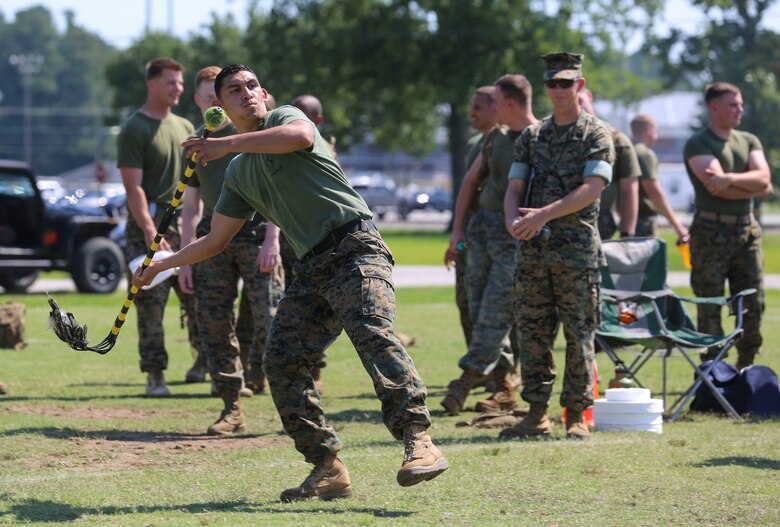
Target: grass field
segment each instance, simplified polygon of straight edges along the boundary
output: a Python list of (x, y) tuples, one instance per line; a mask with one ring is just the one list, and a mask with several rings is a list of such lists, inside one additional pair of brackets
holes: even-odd
[[(144, 380), (138, 369), (134, 310), (114, 350), (105, 356), (71, 351), (46, 329), (46, 295), (6, 296), (27, 305), (27, 348), (19, 351), (0, 350), (0, 376), (12, 392), (0, 398), (0, 525), (139, 526), (339, 526), (696, 525), (780, 525), (780, 457), (778, 420), (739, 423), (715, 416), (690, 415), (664, 426), (663, 434), (598, 432), (586, 443), (563, 440), (563, 426), (556, 426), (554, 441), (499, 443), (496, 431), (456, 427), (456, 422), (473, 418), (471, 411), (459, 417), (442, 417), (439, 404), (448, 381), (459, 373), (455, 363), (464, 350), (451, 288), (399, 289), (397, 328), (416, 337), (419, 345), (409, 350), (428, 386), (434, 438), (450, 461), (451, 469), (436, 480), (406, 489), (395, 484), (395, 473), (402, 460), (402, 448), (385, 430), (370, 381), (347, 340), (342, 338), (330, 349), (323, 404), (345, 447), (341, 455), (349, 467), (355, 492), (354, 499), (327, 503), (280, 504), (277, 500), (281, 489), (299, 484), (310, 471), (282, 431), (269, 396), (255, 396), (245, 402), (251, 435), (219, 440), (202, 435), (219, 413), (221, 402), (208, 396), (209, 384), (187, 385), (181, 381), (192, 360), (172, 302), (166, 318), (171, 361), (167, 376), (174, 396), (157, 402), (143, 398)], [(105, 336), (122, 302), (122, 294), (95, 296), (62, 294), (56, 300), (89, 326), (93, 345)], [(763, 362), (780, 372), (780, 337), (771, 330), (780, 318), (780, 292), (768, 292)], [(678, 392), (688, 385), (692, 373), (680, 358), (672, 358), (670, 372), (671, 392)], [(641, 380), (657, 391), (661, 384), (660, 360), (649, 363)], [(603, 383), (613, 375), (607, 359), (599, 354)], [(558, 382), (551, 412), (560, 417), (557, 401)], [(556, 360), (562, 366), (562, 342), (557, 343)]]

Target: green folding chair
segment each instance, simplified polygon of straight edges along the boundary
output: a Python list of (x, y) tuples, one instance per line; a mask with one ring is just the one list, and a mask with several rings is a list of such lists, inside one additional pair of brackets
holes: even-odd
[[(669, 421), (674, 421), (689, 402), (698, 388), (704, 383), (730, 416), (740, 420), (739, 415), (709, 379), (709, 374), (715, 364), (723, 358), (742, 333), (743, 298), (755, 292), (754, 288), (729, 297), (694, 298), (679, 296), (666, 285), (667, 265), (666, 245), (663, 240), (647, 237), (605, 241), (602, 245), (608, 264), (602, 270), (602, 322), (596, 333), (596, 342), (614, 364), (641, 387), (637, 374), (654, 355), (661, 354), (663, 367), (663, 398)], [(729, 306), (730, 314), (735, 316), (735, 330), (729, 334), (722, 336), (699, 333), (685, 307), (685, 303)], [(695, 372), (693, 383), (670, 407), (666, 408), (667, 390), (667, 360), (674, 351), (678, 351)], [(707, 349), (718, 350), (715, 359), (703, 370), (691, 355)], [(634, 354), (634, 359), (627, 366), (619, 356), (628, 353)]]

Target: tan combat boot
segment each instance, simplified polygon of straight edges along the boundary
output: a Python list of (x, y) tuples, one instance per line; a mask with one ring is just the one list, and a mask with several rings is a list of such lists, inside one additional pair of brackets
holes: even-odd
[(478, 373), (472, 370), (464, 369), (461, 377), (450, 382), (448, 386), (448, 391), (445, 397), (440, 403), (449, 415), (454, 416), (458, 415), (463, 410), (467, 396), (480, 376)]
[(552, 430), (552, 424), (547, 414), (547, 405), (543, 403), (531, 403), (528, 415), (513, 427), (507, 428), (501, 431), (498, 438), (505, 439), (523, 439), (534, 436), (549, 437)]
[(149, 371), (147, 374), (146, 396), (152, 398), (160, 398), (169, 397), (171, 394), (166, 385), (163, 371), (157, 370), (155, 371)]
[(405, 444), (404, 457), (401, 468), (397, 474), (397, 482), (404, 487), (415, 485), (421, 482), (433, 479), (449, 468), (447, 460), (433, 443), (424, 425), (411, 425), (403, 431)]
[(347, 468), (342, 461), (335, 457), (331, 457), (314, 466), (310, 474), (300, 486), (284, 490), (279, 498), (283, 502), (287, 502), (314, 499), (326, 501), (342, 498), (352, 497), (352, 487)]
[(266, 387), (266, 379), (262, 368), (258, 365), (250, 365), (244, 372), (245, 386), (255, 394), (265, 393)]
[(478, 401), (475, 406), (476, 411), (481, 413), (485, 412), (512, 411), (518, 407), (516, 392), (509, 378), (510, 371), (496, 368), (491, 372), (491, 376), (497, 389), (486, 400)]
[(207, 368), (205, 365), (201, 364), (198, 359), (185, 374), (185, 383), (196, 383), (205, 382), (206, 378)]
[(566, 424), (567, 438), (572, 439), (584, 440), (590, 438), (590, 432), (588, 426), (585, 424), (582, 411), (575, 411), (568, 407), (567, 411)]
[(217, 421), (207, 429), (207, 434), (214, 436), (230, 436), (238, 434), (245, 434), (247, 430), (245, 417), (240, 399), (239, 399), (237, 391), (226, 391), (221, 394), (224, 402), (225, 407)]
[(245, 381), (242, 380), (242, 385), (240, 389), (239, 390), (239, 396), (243, 398), (248, 398), (253, 396), (254, 395), (254, 391), (246, 385)]

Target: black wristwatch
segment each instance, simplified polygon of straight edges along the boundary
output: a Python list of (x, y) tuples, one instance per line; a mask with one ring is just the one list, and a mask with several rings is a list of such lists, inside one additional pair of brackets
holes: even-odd
[(620, 238), (622, 239), (627, 238), (631, 238), (635, 236), (635, 234), (626, 232), (627, 231), (621, 231), (620, 234)]

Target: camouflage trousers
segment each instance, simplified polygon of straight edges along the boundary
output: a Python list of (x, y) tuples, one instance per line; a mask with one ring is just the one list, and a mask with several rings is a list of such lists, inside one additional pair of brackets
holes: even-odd
[(468, 293), (466, 283), (466, 276), (468, 267), (467, 248), (456, 254), (455, 258), (456, 298), (456, 304), (459, 311), (460, 321), (467, 347), (470, 344), (473, 332), (473, 324), (469, 313), (468, 298)]
[[(294, 264), (297, 259), (294, 251), (288, 240), (286, 238), (283, 233), (280, 236), (280, 255), (284, 266), (285, 278), (285, 289), (289, 288), (294, 278)], [(317, 360), (316, 368), (323, 369), (327, 366), (327, 353), (324, 349), (318, 362)]]
[[(140, 368), (142, 372), (167, 370), (168, 362), (168, 355), (165, 345), (163, 322), (165, 307), (172, 287), (180, 302), (188, 330), (188, 340), (192, 349), (199, 353), (202, 348), (198, 331), (194, 307), (195, 303), (193, 296), (182, 293), (178, 284), (177, 277), (173, 276), (155, 287), (145, 290), (139, 290), (135, 298), (134, 303), (137, 314), (138, 334), (138, 349), (140, 356)], [(127, 221), (125, 233), (127, 261), (146, 253), (148, 249), (144, 240), (144, 235), (131, 215)], [(171, 223), (164, 238), (174, 250), (178, 250), (180, 243), (179, 227), (180, 219), (176, 217)], [(158, 207), (152, 218), (157, 226), (164, 215), (164, 207)], [(129, 271), (128, 280), (133, 275)]]
[(380, 401), (384, 423), (395, 438), (402, 439), (404, 429), (413, 424), (429, 426), (431, 417), (425, 404), (426, 389), (410, 357), (394, 334), (395, 296), (392, 281), (392, 255), (376, 230), (366, 230), (347, 235), (334, 250), (295, 263), (293, 283), (280, 302), (272, 327), (264, 359), (264, 368), (273, 399), (285, 430), (308, 462), (315, 463), (340, 451), (341, 444), (333, 428), (326, 422), (319, 396), (310, 372), (324, 351), (344, 329), (352, 342), (364, 367), (372, 379), (375, 392)]
[[(244, 365), (240, 357), (241, 348), (247, 349), (247, 361), (250, 368), (262, 368), (262, 361), (268, 332), (283, 292), (284, 280), (281, 262), (271, 273), (261, 273), (256, 262), (259, 247), (263, 240), (265, 231), (263, 227), (245, 225), (222, 252), (193, 266), (196, 306), (198, 325), (211, 376), (220, 392), (241, 389)], [(246, 331), (251, 328), (251, 334), (238, 336), (235, 310), (239, 279), (243, 280), (242, 296), (247, 300), (240, 313), (249, 323), (243, 325)], [(199, 237), (205, 235), (209, 230), (202, 220), (198, 233)]]
[[(725, 284), (727, 280), (731, 295), (749, 288), (756, 288), (759, 293), (745, 297), (744, 307), (747, 311), (743, 320), (744, 336), (735, 344), (739, 353), (751, 356), (757, 353), (762, 343), (762, 336), (760, 330), (761, 320), (765, 307), (763, 280), (764, 261), (761, 245), (762, 232), (758, 223), (753, 219), (751, 223), (746, 225), (727, 224), (701, 218), (697, 214), (694, 218), (690, 231), (691, 269), (691, 286), (696, 296), (723, 296), (725, 292)], [(723, 335), (720, 306), (698, 305), (697, 327), (700, 332), (716, 335)]]
[(559, 320), (562, 324), (566, 341), (566, 357), (563, 387), (559, 403), (574, 410), (584, 410), (593, 404), (594, 337), (596, 329), (600, 323), (600, 274), (598, 269), (578, 269), (542, 264), (518, 264), (516, 286), (516, 326), (519, 332), (521, 369), (523, 385), (522, 398), (528, 402), (549, 404), (557, 373), (553, 355), (553, 348)]
[(500, 364), (510, 370), (514, 365), (514, 359), (509, 338), (509, 334), (513, 324), (513, 289), (516, 264), (515, 241), (505, 229), (503, 215), (482, 208), (470, 219), (467, 236), (468, 241), (466, 282), (468, 287), (469, 313), (473, 322), (473, 332), (467, 353), (459, 361), (459, 367), (487, 375)]
[(650, 215), (648, 216), (638, 216), (635, 231), (635, 236), (640, 237), (657, 237), (658, 233), (658, 224), (656, 215)]

